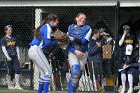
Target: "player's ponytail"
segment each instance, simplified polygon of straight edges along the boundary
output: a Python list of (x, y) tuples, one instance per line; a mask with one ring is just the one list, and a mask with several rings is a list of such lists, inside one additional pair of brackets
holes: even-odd
[(54, 14), (49, 14), (42, 22), (35, 30), (34, 32), (34, 36), (36, 36), (39, 40), (40, 38), (40, 31), (39, 31), (41, 27), (47, 23), (48, 21), (48, 23), (52, 21), (56, 21), (54, 20), (58, 19), (58, 16)]

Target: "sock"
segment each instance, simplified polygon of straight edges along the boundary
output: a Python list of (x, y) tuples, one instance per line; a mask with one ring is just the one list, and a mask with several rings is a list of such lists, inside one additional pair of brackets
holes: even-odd
[(19, 82), (20, 74), (15, 74), (15, 79), (16, 85), (19, 85)]
[(44, 82), (44, 93), (48, 93), (50, 82)]
[(10, 73), (11, 79), (12, 82), (15, 78), (15, 74), (13, 72), (11, 75)]
[(38, 93), (42, 93), (44, 83), (43, 85), (43, 83), (39, 83), (38, 88)]
[(6, 79), (8, 87), (12, 86), (11, 85), (11, 76), (10, 75), (6, 75)]
[(133, 75), (132, 74), (128, 74), (128, 76), (129, 88), (132, 88), (133, 90)]
[(125, 88), (126, 78), (126, 74), (121, 74), (122, 87), (125, 91), (126, 86)]

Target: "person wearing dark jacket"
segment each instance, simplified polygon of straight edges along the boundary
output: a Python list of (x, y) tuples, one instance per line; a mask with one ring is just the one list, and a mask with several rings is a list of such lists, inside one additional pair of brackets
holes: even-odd
[[(112, 62), (114, 62), (113, 58), (108, 59), (104, 59), (103, 57), (103, 70), (105, 77), (109, 77), (114, 74), (114, 67), (113, 69), (114, 63)], [(104, 43), (104, 45), (111, 45), (112, 46), (111, 51), (112, 57), (114, 57), (115, 41), (110, 35), (108, 32), (103, 32), (99, 35), (102, 35), (105, 40)], [(109, 49), (108, 51), (110, 51)]]
[(94, 87), (97, 88), (97, 85), (99, 89), (99, 85), (101, 88), (101, 83), (102, 69), (102, 47), (101, 49), (102, 44), (102, 40), (100, 38), (100, 31), (98, 30), (94, 30), (93, 35), (89, 42), (88, 58), (88, 62), (90, 74), (90, 77), (93, 83), (94, 83)]

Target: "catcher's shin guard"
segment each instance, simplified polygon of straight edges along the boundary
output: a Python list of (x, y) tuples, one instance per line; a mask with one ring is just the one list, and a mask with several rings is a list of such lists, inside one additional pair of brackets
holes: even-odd
[(81, 76), (82, 71), (80, 70), (80, 66), (78, 65), (72, 65), (71, 72), (71, 77), (68, 84), (68, 93), (75, 93), (77, 89), (79, 84), (79, 80)]
[(73, 86), (71, 80), (69, 80), (68, 87), (68, 93), (75, 93), (77, 88), (77, 86)]

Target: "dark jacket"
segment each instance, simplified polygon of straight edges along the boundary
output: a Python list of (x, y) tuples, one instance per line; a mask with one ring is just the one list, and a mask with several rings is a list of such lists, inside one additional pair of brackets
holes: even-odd
[(102, 48), (96, 45), (96, 42), (104, 42), (100, 39), (96, 40), (92, 39), (90, 39), (89, 44), (88, 57), (88, 61), (91, 62), (91, 61), (96, 62), (102, 62)]

